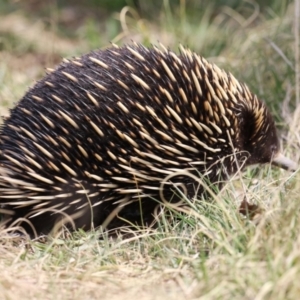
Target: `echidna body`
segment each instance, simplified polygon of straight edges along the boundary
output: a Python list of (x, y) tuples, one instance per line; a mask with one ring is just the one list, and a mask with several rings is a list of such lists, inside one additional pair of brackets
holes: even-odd
[(276, 163), (286, 168), (296, 168), (295, 164), (279, 154), (278, 138), (272, 117), (264, 104), (251, 93), (246, 85), (238, 82), (233, 76), (183, 47), (179, 56), (168, 50), (148, 49), (140, 45), (130, 45), (119, 48), (115, 47), (101, 51), (96, 51), (63, 63), (28, 91), (11, 113), (2, 126), (0, 150), (0, 202), (7, 225), (20, 225), (31, 233), (48, 233), (57, 221), (62, 220), (79, 228), (89, 229), (92, 225), (113, 228), (126, 224), (126, 220), (132, 224), (150, 224), (156, 207), (162, 198), (171, 201), (177, 186), (189, 197), (194, 197), (196, 189), (199, 195), (205, 191), (205, 186), (197, 184), (193, 178), (201, 177), (203, 181), (219, 185), (239, 168), (256, 163)]

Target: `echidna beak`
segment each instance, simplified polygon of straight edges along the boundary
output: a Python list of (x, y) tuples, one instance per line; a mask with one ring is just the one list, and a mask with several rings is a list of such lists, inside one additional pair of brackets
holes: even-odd
[(284, 154), (279, 153), (272, 159), (271, 163), (275, 165), (284, 169), (292, 171), (296, 171), (298, 168), (298, 164), (283, 155)]

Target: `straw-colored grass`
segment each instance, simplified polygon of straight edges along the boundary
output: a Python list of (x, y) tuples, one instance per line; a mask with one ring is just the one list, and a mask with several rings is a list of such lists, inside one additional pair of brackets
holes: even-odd
[[(246, 170), (227, 183), (212, 203), (186, 198), (185, 214), (172, 210), (167, 213), (168, 218), (161, 218), (159, 228), (112, 238), (104, 235), (99, 239), (100, 232), (78, 232), (56, 237), (34, 240), (8, 235), (4, 229), (0, 235), (0, 299), (216, 299), (300, 299), (300, 287), (298, 281), (300, 274), (300, 192), (299, 175), (267, 166)], [(290, 3), (286, 11), (265, 9), (263, 13), (255, 2), (246, 2), (237, 10), (225, 5), (214, 10), (213, 6), (203, 7), (197, 19), (186, 10), (185, 1), (181, 1), (179, 9), (170, 8), (169, 1), (163, 1), (164, 6), (159, 12), (155, 23), (141, 16), (135, 9), (126, 7), (106, 20), (108, 26), (113, 18), (122, 24), (117, 34), (110, 36), (97, 31), (97, 21), (86, 23), (76, 30), (72, 38), (59, 33), (55, 26), (47, 27), (43, 19), (31, 19), (21, 10), (15, 10), (0, 16), (0, 106), (2, 115), (7, 115), (13, 105), (35, 81), (43, 76), (45, 66), (52, 67), (64, 56), (71, 56), (87, 52), (92, 43), (104, 48), (111, 40), (120, 44), (132, 40), (147, 44), (161, 42), (175, 50), (179, 43), (190, 46), (195, 51), (235, 74), (237, 78), (247, 83), (255, 93), (268, 104), (277, 122), (282, 139), (283, 152), (295, 161), (299, 161), (300, 129), (299, 86), (299, 22), (295, 21), (299, 16), (299, 0)], [(239, 212), (239, 205), (244, 198), (258, 206), (259, 210), (253, 218), (244, 217)], [(60, 14), (54, 7), (50, 14), (59, 20)], [(95, 31), (99, 36), (99, 41), (95, 40)]]

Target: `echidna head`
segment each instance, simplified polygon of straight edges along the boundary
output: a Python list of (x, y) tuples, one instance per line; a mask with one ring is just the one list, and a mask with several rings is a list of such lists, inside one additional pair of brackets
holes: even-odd
[(258, 131), (257, 131), (254, 123), (253, 127), (248, 125), (250, 127), (248, 130), (248, 135), (245, 140), (244, 143), (245, 150), (249, 152), (250, 156), (247, 162), (249, 164), (254, 164), (258, 163), (261, 164), (266, 163), (270, 163), (279, 151), (279, 141), (275, 126), (274, 126), (272, 118), (268, 124), (267, 123), (268, 128), (262, 128)]
[(279, 140), (274, 121), (270, 113), (263, 103), (260, 103), (260, 106), (250, 112), (248, 112), (246, 118), (245, 117), (244, 129), (246, 133), (244, 143), (244, 148), (250, 155), (247, 161), (247, 165), (254, 164), (258, 164), (270, 163), (278, 166), (282, 168), (294, 171), (298, 168), (297, 164), (291, 160), (287, 158), (280, 153), (280, 145)]

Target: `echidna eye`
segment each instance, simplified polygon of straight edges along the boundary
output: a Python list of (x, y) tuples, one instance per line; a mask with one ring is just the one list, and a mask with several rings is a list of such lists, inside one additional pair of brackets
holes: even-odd
[(272, 155), (273, 154), (277, 152), (277, 146), (276, 145), (272, 145), (271, 148)]

